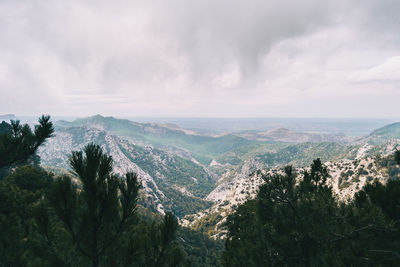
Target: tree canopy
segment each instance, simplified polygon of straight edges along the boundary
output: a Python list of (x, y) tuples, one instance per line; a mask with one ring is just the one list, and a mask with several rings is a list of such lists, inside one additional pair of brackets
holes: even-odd
[[(36, 150), (55, 132), (49, 116), (42, 116), (33, 131), (28, 125), (20, 125), (18, 120), (0, 124), (0, 169), (7, 170), (0, 183), (0, 266), (190, 266), (203, 266), (218, 265), (218, 256), (225, 266), (400, 266), (400, 180), (396, 175), (384, 183), (376, 180), (367, 184), (347, 202), (340, 201), (326, 183), (330, 176), (326, 167), (318, 158), (301, 173), (291, 166), (287, 166), (278, 174), (261, 174), (264, 182), (260, 187), (256, 198), (241, 204), (227, 219), (226, 226), (228, 231), (223, 256), (219, 255), (221, 244), (189, 229), (182, 229), (173, 213), (168, 212), (163, 215), (149, 214), (139, 203), (141, 183), (138, 176), (132, 172), (120, 175), (113, 172), (113, 159), (103, 151), (102, 146), (92, 143), (87, 145), (80, 151), (72, 151), (69, 159), (71, 174), (59, 176), (45, 170), (37, 164)], [(388, 167), (400, 163), (400, 152), (396, 151), (395, 155), (384, 159)]]
[(38, 161), (36, 154), (37, 149), (49, 138), (54, 134), (54, 128), (49, 116), (42, 115), (38, 120), (39, 124), (35, 126), (33, 131), (28, 124), (21, 125), (19, 120), (11, 120), (11, 125), (3, 121), (0, 125), (0, 177), (5, 174), (6, 170), (12, 167), (26, 163), (29, 161)]
[(177, 239), (179, 226), (176, 217), (168, 211), (160, 222), (147, 223), (137, 212), (140, 183), (136, 173), (128, 172), (122, 177), (112, 172), (113, 159), (102, 151), (99, 145), (89, 144), (81, 151), (73, 151), (69, 159), (73, 174), (57, 177), (37, 166), (29, 165), (17, 168), (0, 182), (0, 231), (0, 266), (156, 266), (182, 266), (188, 259)]
[(228, 234), (223, 260), (225, 266), (341, 266), (345, 265), (356, 266), (396, 265), (400, 264), (399, 226), (400, 211), (398, 201), (400, 194), (400, 180), (391, 180), (386, 185), (377, 181), (372, 184), (368, 184), (348, 203), (339, 202), (326, 182), (330, 175), (325, 167), (318, 158), (300, 177), (291, 166), (285, 167), (283, 173), (274, 175), (262, 175), (265, 182), (260, 188), (256, 199), (248, 201), (239, 207), (227, 220)]

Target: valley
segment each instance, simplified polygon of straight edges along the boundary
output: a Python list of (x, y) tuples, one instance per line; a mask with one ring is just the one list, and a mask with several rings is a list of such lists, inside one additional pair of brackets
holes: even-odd
[(239, 204), (256, 196), (259, 185), (263, 183), (260, 173), (278, 173), (283, 166), (290, 164), (297, 168), (297, 172), (301, 175), (302, 169), (318, 157), (328, 166), (331, 177), (327, 182), (342, 200), (349, 198), (366, 183), (372, 181), (372, 177), (384, 180), (388, 177), (387, 172), (397, 175), (397, 170), (390, 170), (381, 161), (383, 156), (391, 155), (400, 144), (400, 124), (395, 123), (376, 130), (365, 136), (357, 137), (334, 133), (303, 133), (281, 128), (265, 131), (235, 132), (223, 134), (208, 134), (184, 129), (172, 123), (140, 123), (127, 120), (97, 115), (72, 121), (55, 121), (55, 137), (51, 138), (39, 151), (42, 165), (56, 172), (69, 172), (68, 155), (90, 143), (100, 144), (114, 159), (114, 171), (121, 174), (131, 170), (138, 174), (142, 184), (141, 204), (152, 211), (162, 214), (171, 210), (180, 220), (181, 224), (206, 233), (216, 238), (224, 237), (223, 221)]

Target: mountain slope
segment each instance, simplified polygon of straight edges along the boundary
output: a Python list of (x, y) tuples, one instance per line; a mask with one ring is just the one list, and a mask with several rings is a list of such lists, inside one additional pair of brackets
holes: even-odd
[(364, 142), (368, 142), (368, 143), (376, 145), (377, 144), (381, 144), (389, 141), (393, 139), (400, 139), (400, 122), (396, 122), (398, 123), (393, 123), (385, 126), (381, 128), (375, 130), (369, 135), (365, 138), (361, 140)]
[(297, 132), (291, 131), (285, 128), (279, 128), (263, 132), (247, 132), (238, 135), (244, 138), (251, 140), (263, 141), (278, 142), (296, 143), (311, 142), (315, 143), (318, 142), (328, 142), (349, 143), (353, 139), (344, 135), (336, 134), (307, 133)]
[(197, 160), (203, 164), (207, 165), (215, 158), (222, 154), (239, 147), (261, 142), (248, 140), (244, 138), (230, 134), (216, 137), (212, 136), (198, 134), (194, 132), (183, 129), (175, 125), (170, 124), (140, 123), (97, 115), (95, 116), (76, 120), (72, 122), (59, 121), (55, 124), (63, 127), (80, 126), (85, 126), (105, 130), (121, 137), (129, 138), (135, 142), (143, 144), (150, 144), (159, 148), (166, 149), (173, 147), (186, 150)]
[[(142, 179), (145, 194), (141, 197), (146, 206), (158, 211), (171, 210), (182, 219), (183, 224), (213, 234), (223, 235), (222, 226), (225, 219), (235, 206), (256, 195), (259, 185), (263, 182), (260, 178), (260, 173), (275, 173), (280, 171), (282, 166), (290, 164), (298, 168), (299, 174), (318, 157), (327, 165), (331, 173), (330, 184), (341, 199), (350, 197), (367, 182), (371, 182), (374, 178), (387, 179), (387, 173), (396, 174), (378, 154), (385, 156), (393, 153), (400, 143), (400, 123), (392, 124), (376, 130), (366, 137), (349, 144), (345, 136), (300, 133), (292, 132), (286, 129), (277, 129), (262, 133), (228, 134), (220, 136), (203, 135), (183, 129), (173, 124), (140, 123), (96, 115), (92, 117), (76, 120), (72, 122), (59, 121), (56, 125), (56, 137), (40, 152), (43, 164), (67, 168), (67, 155), (72, 150), (80, 149), (89, 142), (101, 143), (105, 149), (115, 159), (115, 170), (120, 173), (130, 170), (137, 172)], [(334, 142), (324, 142), (330, 139)]]
[(85, 145), (92, 142), (102, 145), (106, 152), (112, 156), (114, 160), (114, 170), (118, 173), (122, 174), (130, 170), (137, 173), (142, 181), (143, 187), (146, 194), (144, 198), (147, 205), (158, 211), (171, 210), (178, 216), (184, 215), (206, 207), (210, 205), (208, 202), (202, 199), (214, 188), (214, 183), (215, 177), (201, 166), (194, 162), (155, 148), (151, 146), (142, 147), (134, 144), (127, 140), (122, 139), (106, 131), (93, 128), (81, 127), (71, 127), (67, 128), (57, 127), (56, 136), (48, 141), (48, 143), (39, 150), (39, 154), (42, 164), (55, 167), (68, 169), (68, 156), (72, 150), (80, 150)]
[[(259, 162), (253, 160), (245, 163), (236, 173), (232, 174), (233, 178), (222, 183), (215, 188), (206, 198), (214, 202), (213, 206), (196, 214), (188, 215), (183, 219), (183, 225), (207, 232), (211, 236), (218, 238), (224, 238), (226, 231), (224, 224), (228, 215), (239, 205), (245, 202), (246, 200), (255, 198), (257, 194), (259, 186), (265, 182), (261, 178), (261, 174), (275, 174), (283, 171), (280, 167), (266, 168)], [(325, 162), (330, 175), (327, 184), (331, 186), (334, 192), (340, 200), (346, 201), (352, 198), (356, 192), (362, 188), (367, 183), (371, 183), (376, 179), (384, 183), (389, 179), (399, 178), (400, 174), (400, 168), (396, 165), (392, 155), (384, 157), (380, 155), (353, 160), (343, 159)], [(303, 172), (307, 167), (301, 167), (296, 169), (298, 177), (302, 177)]]

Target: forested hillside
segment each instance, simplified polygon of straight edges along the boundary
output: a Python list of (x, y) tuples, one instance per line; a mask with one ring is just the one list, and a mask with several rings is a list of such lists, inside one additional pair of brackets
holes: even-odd
[[(43, 116), (35, 128), (15, 122), (1, 124), (0, 152), (2, 176), (0, 182), (0, 228), (0, 264), (6, 266), (199, 266), (274, 266), (289, 265), (312, 266), (335, 265), (396, 265), (400, 262), (398, 242), (399, 234), (399, 212), (397, 202), (399, 195), (400, 154), (398, 150), (397, 127), (392, 125), (375, 131), (368, 136), (347, 144), (340, 142), (263, 142), (243, 141), (243, 137), (201, 135), (173, 126), (138, 124), (141, 131), (128, 125), (137, 125), (129, 121), (97, 116), (73, 122), (57, 122), (55, 129), (49, 117)], [(173, 145), (170, 131), (187, 137)], [(207, 163), (198, 160), (199, 154), (207, 159)], [(156, 135), (159, 139), (155, 144), (151, 141)], [(139, 131), (141, 138), (133, 138)]]
[[(180, 228), (177, 219), (171, 211), (160, 215), (140, 206), (138, 202), (142, 187), (137, 174), (133, 172), (118, 174), (113, 172), (113, 159), (98, 145), (91, 143), (79, 150), (70, 152), (68, 158), (68, 168), (72, 173), (59, 175), (49, 172), (38, 166), (38, 161), (29, 161), (36, 153), (36, 148), (52, 137), (53, 127), (48, 117), (42, 117), (33, 134), (28, 125), (20, 125), (16, 121), (5, 134), (0, 135), (0, 157), (10, 159), (10, 149), (19, 149), (18, 160), (9, 161), (1, 165), (6, 171), (0, 182), (0, 266), (167, 266), (204, 266), (217, 265), (222, 247), (221, 242), (210, 240), (205, 236), (187, 229)], [(207, 252), (205, 248), (213, 250)]]

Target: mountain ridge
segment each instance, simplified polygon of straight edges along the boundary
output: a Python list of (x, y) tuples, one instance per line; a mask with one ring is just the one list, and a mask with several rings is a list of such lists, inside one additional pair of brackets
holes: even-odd
[[(263, 132), (246, 132), (240, 136), (230, 133), (220, 136), (214, 136), (187, 132), (175, 124), (139, 123), (127, 120), (97, 115), (87, 118), (78, 119), (72, 122), (60, 121), (56, 122), (56, 136), (40, 152), (43, 164), (57, 166), (65, 168), (67, 154), (89, 142), (99, 143), (115, 160), (116, 171), (121, 174), (129, 169), (138, 173), (142, 180), (144, 191), (142, 199), (147, 206), (158, 212), (172, 210), (180, 219), (183, 224), (194, 228), (207, 226), (207, 232), (216, 237), (223, 237), (222, 225), (225, 218), (236, 206), (255, 196), (258, 186), (263, 182), (258, 178), (258, 172), (279, 172), (281, 167), (290, 164), (301, 170), (310, 164), (315, 158), (319, 158), (327, 164), (332, 174), (331, 184), (343, 199), (351, 195), (366, 182), (370, 182), (372, 175), (384, 180), (383, 167), (377, 167), (380, 160), (375, 158), (377, 154), (388, 155), (396, 150), (400, 144), (400, 123), (395, 123), (376, 129), (367, 136), (346, 142), (343, 135), (326, 135), (294, 132), (286, 128), (279, 128)], [(249, 140), (245, 138), (258, 138), (261, 136), (269, 141)]]
[[(147, 205), (160, 212), (167, 210), (173, 210), (178, 216), (182, 216), (194, 208), (194, 209), (208, 205), (207, 201), (203, 201), (201, 197), (211, 190), (215, 179), (201, 166), (191, 161), (150, 146), (145, 147), (141, 147), (132, 143), (128, 140), (120, 138), (106, 131), (94, 128), (82, 127), (68, 127), (70, 128), (56, 130), (56, 136), (50, 139), (44, 146), (39, 149), (39, 155), (42, 160), (42, 164), (45, 165), (68, 169), (68, 155), (74, 150), (81, 150), (85, 144), (93, 142), (102, 145), (104, 150), (114, 158), (114, 170), (116, 173), (123, 174), (128, 171), (133, 171), (137, 173), (142, 181), (143, 189), (150, 198)], [(193, 207), (179, 207), (175, 204), (176, 198), (182, 199), (182, 205), (185, 205), (185, 201), (194, 205)], [(196, 179), (195, 183), (192, 178)]]

